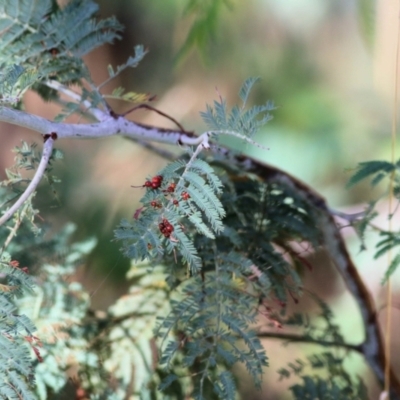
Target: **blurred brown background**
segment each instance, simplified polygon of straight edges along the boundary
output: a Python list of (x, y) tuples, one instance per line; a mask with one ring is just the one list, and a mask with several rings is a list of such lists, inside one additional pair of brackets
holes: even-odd
[[(366, 183), (348, 191), (344, 187), (356, 163), (373, 159), (390, 159), (390, 136), (397, 37), (398, 3), (394, 1), (342, 0), (231, 0), (218, 19), (215, 37), (200, 54), (195, 48), (176, 63), (174, 58), (182, 45), (194, 18), (182, 16), (187, 0), (118, 0), (112, 1), (100, 0), (100, 17), (115, 15), (126, 27), (123, 40), (111, 46), (99, 49), (86, 57), (96, 83), (106, 79), (107, 64), (117, 65), (125, 62), (135, 44), (143, 44), (150, 51), (138, 68), (126, 71), (117, 82), (113, 82), (104, 88), (105, 93), (120, 85), (129, 90), (157, 94), (155, 106), (180, 121), (187, 129), (201, 132), (205, 127), (198, 114), (218, 96), (215, 87), (232, 105), (238, 100), (237, 93), (242, 82), (249, 76), (259, 76), (263, 79), (255, 88), (251, 101), (260, 103), (272, 99), (279, 107), (274, 113), (274, 119), (255, 138), (271, 150), (265, 151), (247, 146), (246, 152), (291, 173), (313, 186), (327, 198), (333, 207), (347, 208), (371, 200), (375, 195)], [(60, 204), (51, 196), (51, 190), (44, 184), (38, 202), (42, 217), (53, 226), (55, 231), (68, 220), (77, 223), (76, 239), (95, 235), (100, 242), (81, 272), (81, 277), (93, 295), (94, 308), (104, 308), (125, 290), (124, 275), (129, 263), (118, 251), (118, 244), (112, 241), (113, 229), (122, 217), (131, 218), (142, 194), (141, 189), (132, 189), (130, 185), (141, 185), (146, 177), (164, 165), (165, 160), (121, 138), (109, 138), (100, 140), (67, 140), (56, 144), (65, 152), (65, 160), (56, 168), (63, 184), (56, 186)], [(362, 337), (357, 310), (340, 279), (322, 263), (306, 280), (311, 288), (319, 287), (326, 294), (351, 342), (361, 341)], [(285, 399), (286, 381), (278, 384), (276, 370), (311, 347), (294, 345), (284, 348), (276, 341), (265, 341), (271, 365), (267, 370), (263, 393), (254, 394), (249, 385), (248, 399)], [(362, 273), (375, 296), (384, 318), (384, 289), (379, 285), (387, 261), (371, 262), (373, 239), (369, 244), (370, 253), (358, 253), (359, 243), (350, 233), (349, 242)], [(0, 174), (14, 159), (10, 150), (22, 140), (41, 142), (39, 135), (5, 124), (0, 125)], [(50, 118), (58, 113), (57, 106), (41, 102), (35, 94), (28, 93), (25, 100), (27, 111)], [(171, 122), (154, 113), (140, 111), (130, 115), (132, 119), (165, 127), (171, 127)], [(355, 355), (353, 359), (355, 373), (365, 375), (367, 370)], [(113, 106), (116, 112), (127, 110), (129, 105), (114, 101)], [(398, 329), (398, 310), (393, 310), (393, 331)], [(394, 289), (398, 289), (399, 279), (394, 277)], [(235, 142), (230, 139), (225, 142), (235, 147)], [(365, 14), (363, 7), (372, 4)]]

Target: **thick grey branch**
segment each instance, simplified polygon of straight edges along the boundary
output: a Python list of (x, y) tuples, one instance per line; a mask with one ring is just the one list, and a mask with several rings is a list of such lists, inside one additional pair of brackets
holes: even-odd
[(0, 121), (6, 122), (33, 130), (43, 134), (51, 132), (56, 132), (59, 139), (66, 138), (98, 138), (119, 135), (141, 140), (152, 141), (171, 144), (198, 145), (208, 139), (208, 135), (195, 136), (191, 133), (168, 129), (164, 129), (137, 123), (121, 117), (114, 118), (110, 116), (108, 119), (97, 123), (85, 124), (73, 124), (53, 122), (41, 117), (29, 114), (25, 112), (5, 107), (0, 106)]

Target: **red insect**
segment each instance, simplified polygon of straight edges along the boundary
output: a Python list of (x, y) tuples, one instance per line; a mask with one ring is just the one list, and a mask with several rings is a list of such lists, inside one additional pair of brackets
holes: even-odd
[(174, 228), (167, 219), (164, 218), (159, 224), (159, 228), (162, 234), (167, 238), (169, 238), (174, 230)]
[(172, 182), (168, 187), (166, 191), (170, 193), (173, 193), (174, 192), (176, 187), (176, 183)]
[(147, 180), (142, 186), (130, 186), (135, 188), (138, 187), (145, 187), (153, 189), (157, 189), (162, 185), (163, 177), (160, 175), (156, 175), (158, 176), (154, 176), (151, 180)]
[(49, 134), (44, 134), (43, 137), (43, 141), (45, 142), (50, 138), (54, 140), (55, 140), (59, 137), (58, 136), (56, 132), (52, 132)]
[(153, 201), (150, 202), (150, 205), (154, 208), (160, 208), (163, 206), (158, 202), (153, 200)]
[(184, 190), (181, 194), (183, 200), (185, 200), (185, 201), (189, 199), (190, 197), (189, 193), (188, 193), (185, 191)]
[(160, 187), (162, 183), (163, 179), (164, 178), (160, 175), (156, 175), (158, 176), (153, 177), (151, 181), (151, 187), (154, 189), (156, 189)]

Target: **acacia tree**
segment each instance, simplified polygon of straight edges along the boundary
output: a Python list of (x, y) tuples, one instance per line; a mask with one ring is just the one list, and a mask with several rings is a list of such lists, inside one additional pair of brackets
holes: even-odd
[[(220, 135), (231, 135), (257, 146), (252, 138), (257, 129), (267, 123), (274, 106), (269, 102), (259, 106), (247, 107), (250, 92), (257, 79), (247, 79), (239, 91), (240, 105), (229, 108), (222, 97), (201, 114), (209, 130), (198, 134), (185, 130), (176, 120), (177, 129), (164, 129), (133, 122), (111, 110), (102, 87), (126, 69), (137, 66), (147, 52), (139, 45), (125, 64), (108, 70), (109, 78), (101, 83), (94, 82), (82, 56), (97, 47), (120, 38), (122, 27), (114, 18), (95, 21), (97, 6), (92, 1), (72, 0), (62, 9), (53, 1), (1, 0), (0, 5), (0, 120), (27, 128), (43, 137), (43, 150), (25, 143), (16, 149), (16, 165), (6, 171), (8, 177), (0, 185), (1, 229), (0, 266), (3, 282), (0, 288), (0, 397), (7, 399), (57, 398), (65, 392), (70, 370), (74, 371), (75, 398), (112, 399), (159, 398), (234, 399), (239, 396), (232, 366), (242, 363), (259, 387), (269, 361), (260, 340), (265, 336), (292, 342), (309, 342), (325, 348), (305, 360), (295, 360), (280, 371), (282, 378), (294, 375), (300, 379), (290, 389), (295, 399), (368, 399), (364, 381), (346, 369), (344, 362), (351, 352), (361, 353), (382, 388), (386, 379), (392, 400), (400, 397), (400, 384), (386, 360), (375, 306), (347, 251), (335, 219), (338, 214), (356, 228), (361, 238), (374, 215), (373, 205), (355, 215), (340, 214), (329, 208), (324, 198), (294, 177), (269, 165), (262, 164), (218, 144)], [(115, 238), (120, 241), (123, 253), (133, 261), (127, 276), (131, 283), (130, 291), (104, 313), (92, 312), (88, 295), (80, 284), (66, 279), (74, 273), (78, 261), (93, 248), (93, 240), (70, 245), (71, 225), (49, 240), (36, 217), (34, 194), (39, 183), (44, 177), (52, 184), (56, 181), (50, 167), (61, 155), (54, 147), (58, 141), (122, 135), (157, 152), (154, 142), (178, 145), (186, 151), (179, 159), (163, 153), (168, 162), (162, 170), (154, 172), (142, 185), (145, 193), (133, 218), (123, 220), (115, 230)], [(313, 251), (325, 251), (343, 278), (358, 305), (364, 328), (364, 340), (358, 344), (350, 344), (342, 335), (327, 304), (315, 297), (321, 312), (312, 322), (302, 314), (286, 315), (288, 299), (298, 301), (303, 291), (302, 272), (309, 264), (299, 250), (298, 243), (307, 243)], [(373, 175), (373, 184), (387, 178), (395, 194), (399, 196), (399, 162), (374, 161), (360, 164), (351, 184)], [(24, 112), (22, 98), (27, 89), (35, 91), (45, 100), (63, 103), (63, 112), (52, 121)], [(55, 251), (67, 254), (62, 263), (43, 264), (37, 274), (32, 275), (18, 263), (29, 256), (44, 259)], [(382, 231), (377, 257), (400, 245), (399, 232)], [(135, 100), (135, 95), (117, 88), (111, 95), (128, 101)], [(285, 333), (272, 329), (274, 325), (297, 326), (299, 334)], [(77, 124), (63, 122), (73, 112), (88, 121)], [(400, 262), (397, 254), (385, 275), (386, 280)], [(20, 172), (24, 169), (35, 170), (34, 177), (29, 180)], [(142, 96), (137, 107), (152, 108)], [(59, 98), (62, 94), (70, 99), (66, 104)], [(326, 375), (315, 374), (323, 368)]]

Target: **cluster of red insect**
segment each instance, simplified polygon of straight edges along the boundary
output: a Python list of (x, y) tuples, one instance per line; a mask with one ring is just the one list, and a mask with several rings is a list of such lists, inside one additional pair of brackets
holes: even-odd
[[(157, 175), (150, 179), (152, 180), (148, 180), (141, 186), (131, 186), (134, 187), (145, 187), (150, 189), (155, 190), (160, 188), (163, 182), (163, 176)], [(159, 225), (159, 230), (166, 238), (170, 238), (174, 228), (171, 224), (167, 219), (163, 218)], [(171, 181), (164, 191), (164, 196), (174, 193), (176, 188), (176, 183)], [(152, 200), (149, 205), (154, 208), (163, 208), (162, 203), (156, 200)], [(181, 200), (187, 201), (190, 197), (189, 193), (185, 191), (181, 191)], [(179, 205), (179, 201), (174, 197), (171, 202), (175, 205)]]
[(164, 218), (159, 224), (159, 228), (162, 234), (167, 238), (169, 238), (174, 230), (174, 228), (167, 219)]
[(166, 190), (166, 192), (171, 193), (173, 193), (174, 192), (176, 187), (176, 183), (172, 182), (173, 183), (170, 183)]
[(189, 193), (188, 193), (185, 191), (183, 191), (181, 195), (183, 200), (187, 201), (190, 197)]
[(152, 177), (151, 181), (146, 181), (144, 185), (144, 187), (152, 188), (153, 189), (157, 189), (161, 186), (163, 179), (164, 178), (160, 175), (159, 175)]

